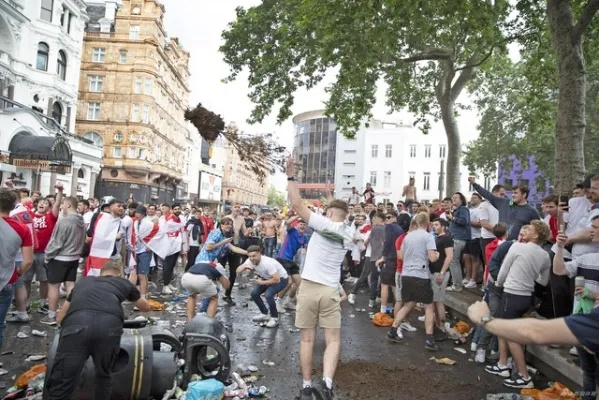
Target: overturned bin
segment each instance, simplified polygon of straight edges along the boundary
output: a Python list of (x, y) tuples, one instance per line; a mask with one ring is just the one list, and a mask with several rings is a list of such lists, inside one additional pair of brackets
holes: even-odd
[[(156, 327), (146, 327), (147, 320), (125, 321), (124, 330), (121, 341), (121, 347), (112, 374), (112, 400), (121, 400), (157, 398), (161, 398), (172, 386), (179, 367), (178, 363), (182, 354), (181, 344), (176, 336), (170, 331), (164, 328)], [(82, 370), (72, 400), (89, 400), (93, 399), (95, 383), (95, 374), (93, 361), (90, 356)], [(49, 349), (47, 360), (47, 377), (50, 375), (57, 349), (60, 334), (58, 330)], [(44, 390), (44, 399), (47, 399), (47, 394)]]
[(228, 380), (231, 370), (231, 361), (229, 353), (230, 347), (230, 341), (225, 326), (220, 322), (205, 315), (198, 315), (187, 323), (184, 328), (183, 333), (180, 339), (183, 344), (183, 351), (185, 359), (185, 364), (183, 378), (182, 387), (187, 387), (192, 375), (197, 374), (203, 379), (213, 378), (223, 382)]

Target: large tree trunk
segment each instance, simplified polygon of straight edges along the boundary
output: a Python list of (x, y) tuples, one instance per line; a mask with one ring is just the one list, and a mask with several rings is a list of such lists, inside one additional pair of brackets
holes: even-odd
[(446, 167), (446, 183), (445, 192), (447, 196), (459, 191), (461, 178), (460, 174), (461, 158), (461, 141), (457, 121), (455, 117), (454, 106), (454, 102), (448, 96), (440, 101), (441, 115), (448, 141)]
[(585, 172), (584, 156), (585, 114), (585, 104), (586, 74), (582, 46), (582, 36), (576, 29), (571, 5), (569, 0), (547, 0), (547, 13), (554, 51), (556, 55), (559, 89), (555, 136), (555, 186), (557, 193), (569, 193), (574, 185), (583, 180)]

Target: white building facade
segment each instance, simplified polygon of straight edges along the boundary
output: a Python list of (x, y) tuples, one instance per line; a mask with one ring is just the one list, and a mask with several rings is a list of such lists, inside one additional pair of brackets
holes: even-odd
[(93, 196), (96, 177), (101, 167), (102, 149), (90, 142), (76, 137), (69, 133), (74, 131), (84, 25), (87, 20), (86, 5), (83, 0), (11, 0), (0, 2), (0, 152), (3, 156), (0, 170), (3, 179), (13, 178), (17, 187), (24, 186), (47, 193), (54, 192), (53, 186), (57, 182), (62, 182), (70, 193), (84, 198)]
[[(402, 198), (403, 186), (408, 184), (410, 177), (415, 178), (418, 201), (429, 201), (445, 196), (444, 184), (440, 186), (441, 177), (445, 175), (445, 162), (447, 154), (447, 139), (444, 131), (433, 131), (426, 136), (417, 129), (404, 123), (387, 123), (376, 120), (369, 121), (369, 127), (363, 126), (353, 139), (348, 139), (333, 131), (336, 127), (333, 121), (325, 116), (322, 110), (301, 113), (293, 119), (296, 129), (295, 153), (303, 159), (298, 159), (304, 173), (300, 179), (300, 188), (305, 187), (305, 194), (314, 196), (314, 191), (321, 191), (326, 185), (326, 180), (331, 180), (338, 198), (347, 198), (351, 192), (352, 187), (356, 187), (360, 193), (364, 191), (367, 183), (371, 184), (377, 194), (377, 201), (386, 202), (396, 202)], [(467, 170), (463, 167), (461, 192), (468, 196), (472, 193), (471, 188), (467, 181)], [(312, 161), (313, 154), (320, 154), (320, 162)], [(327, 138), (326, 144), (323, 133), (326, 126)]]

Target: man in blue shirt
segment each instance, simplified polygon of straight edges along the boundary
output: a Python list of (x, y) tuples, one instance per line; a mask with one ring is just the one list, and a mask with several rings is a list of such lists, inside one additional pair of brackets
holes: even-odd
[(229, 250), (242, 255), (247, 255), (248, 252), (232, 244), (233, 236), (228, 237), (233, 228), (233, 220), (227, 216), (221, 219), (219, 228), (217, 228), (210, 232), (206, 241), (195, 260), (195, 264), (202, 262), (212, 262), (219, 258), (221, 258), (227, 250)]
[[(280, 250), (276, 259), (285, 269), (291, 278), (288, 283), (288, 285), (279, 295), (279, 300), (283, 299), (282, 307), (288, 309), (295, 309), (294, 301), (296, 293), (301, 281), (300, 269), (295, 260), (296, 253), (301, 248), (307, 246), (308, 239), (304, 233), (306, 229), (306, 223), (298, 216), (294, 216), (286, 222), (287, 233), (283, 242)], [(289, 289), (289, 294), (286, 298), (285, 296)], [(297, 226), (293, 225), (297, 222)]]

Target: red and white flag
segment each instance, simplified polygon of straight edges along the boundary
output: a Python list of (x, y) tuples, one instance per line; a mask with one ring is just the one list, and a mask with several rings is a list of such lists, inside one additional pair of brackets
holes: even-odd
[(161, 229), (163, 229), (170, 242), (170, 247), (167, 255), (171, 255), (181, 251), (182, 247), (182, 235), (184, 227), (184, 224), (179, 217), (175, 216), (172, 212), (167, 212), (164, 216), (160, 221)]
[(116, 239), (121, 223), (121, 219), (115, 217), (108, 213), (100, 212), (96, 218), (94, 232), (90, 246), (90, 252), (86, 264), (84, 272), (84, 276), (99, 276), (101, 268), (109, 261), (114, 250)]
[(131, 243), (134, 248), (136, 248), (139, 239), (153, 252), (161, 258), (164, 258), (169, 255), (171, 241), (166, 234), (166, 230), (158, 224), (153, 223), (150, 218), (145, 218), (138, 222), (136, 221), (133, 227), (132, 234)]

